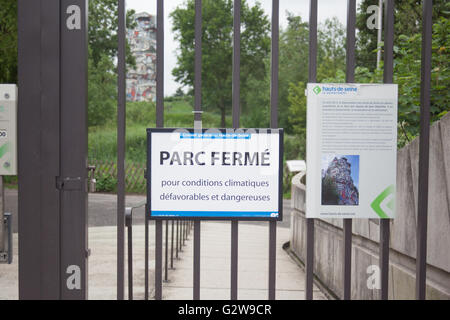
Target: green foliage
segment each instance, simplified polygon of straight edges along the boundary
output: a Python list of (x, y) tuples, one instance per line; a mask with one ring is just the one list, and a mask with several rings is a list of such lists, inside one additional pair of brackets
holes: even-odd
[(0, 0), (0, 83), (17, 83), (17, 0)]
[(247, 108), (243, 112), (244, 117), (241, 117), (241, 126), (249, 128), (264, 128), (270, 126), (270, 85), (269, 78), (264, 76), (258, 79), (251, 75), (248, 80), (248, 87), (253, 89), (245, 91), (245, 99), (247, 104)]
[[(88, 34), (89, 46), (91, 50), (90, 55), (93, 61), (94, 66), (97, 66), (102, 60), (106, 56), (112, 59), (117, 55), (117, 47), (118, 39), (116, 30), (118, 30), (118, 8), (116, 0), (89, 0)], [(126, 17), (126, 25), (127, 29), (135, 27), (135, 22), (131, 16), (136, 12), (133, 10), (127, 10)], [(129, 46), (127, 45), (127, 54), (126, 59), (128, 64), (135, 67), (135, 60), (131, 53)]]
[[(370, 15), (366, 10), (371, 5), (378, 5), (379, 0), (362, 0), (359, 4), (356, 24), (357, 30), (357, 43), (356, 60), (358, 66), (368, 68), (371, 72), (376, 69), (377, 31), (377, 29), (369, 30), (365, 24)], [(397, 43), (401, 35), (410, 36), (421, 33), (422, 21), (422, 0), (396, 0), (394, 7), (394, 43)], [(448, 10), (448, 0), (433, 0), (433, 21), (438, 21), (443, 14)]]
[[(88, 122), (89, 126), (101, 126), (114, 121), (117, 102), (117, 78), (116, 67), (113, 61), (116, 57), (118, 40), (116, 31), (118, 27), (118, 9), (116, 0), (91, 0), (89, 3), (89, 18), (88, 33), (89, 49), (88, 72)], [(127, 49), (126, 60), (127, 64), (131, 67), (135, 67), (135, 61), (127, 42), (126, 51)], [(127, 10), (127, 28), (132, 28), (136, 25), (132, 17), (135, 10)]]
[[(420, 127), (421, 67), (421, 34), (418, 33), (411, 36), (402, 35), (398, 37), (398, 42), (395, 49), (397, 56), (395, 60), (394, 78), (394, 82), (399, 84), (399, 126), (400, 146), (409, 141), (418, 135)], [(441, 16), (433, 26), (432, 49), (431, 101), (430, 109), (432, 122), (437, 121), (448, 112), (450, 103), (450, 93), (448, 89), (450, 85), (450, 61), (449, 57), (450, 39), (448, 32), (450, 28), (450, 21), (447, 13), (447, 17)]]
[[(156, 120), (155, 104), (152, 102), (128, 102), (126, 109), (126, 155), (127, 161), (142, 163), (146, 163), (146, 129), (155, 126)], [(107, 122), (105, 125), (89, 127), (88, 146), (89, 159), (94, 159), (104, 161), (116, 161), (117, 155), (117, 131), (115, 122)], [(170, 102), (165, 102), (165, 106), (164, 123), (165, 127), (178, 128), (188, 128), (192, 127), (194, 121), (191, 102), (191, 97), (187, 96), (182, 99), (178, 99), (169, 98)], [(206, 128), (216, 128), (220, 126), (221, 118), (219, 114), (215, 114), (210, 112), (203, 113), (203, 126)], [(226, 117), (226, 126), (231, 127), (231, 117)], [(242, 121), (246, 121), (244, 116)]]
[(97, 175), (96, 180), (96, 191), (99, 192), (114, 192), (116, 191), (117, 183), (117, 179), (108, 174), (104, 173), (99, 174), (101, 175)]
[(116, 74), (112, 71), (114, 67), (111, 58), (103, 54), (96, 65), (91, 57), (90, 57), (88, 61), (88, 122), (89, 126), (96, 126), (103, 125), (115, 119), (116, 101)]
[(126, 109), (126, 118), (127, 126), (132, 126), (137, 124), (147, 126), (151, 126), (155, 123), (156, 115), (156, 106), (154, 102), (128, 102)]
[(293, 133), (303, 136), (306, 134), (306, 98), (305, 94), (306, 86), (304, 82), (299, 82), (297, 85), (290, 83), (288, 98), (289, 106), (289, 121), (293, 129)]
[(346, 36), (346, 32), (344, 26), (339, 21), (336, 16), (330, 19), (326, 19), (324, 23), (319, 25), (318, 32), (318, 61), (319, 61), (317, 73), (317, 82), (324, 82), (324, 78), (335, 77), (339, 72), (343, 72), (343, 66), (345, 66), (346, 56), (345, 46)]
[[(207, 0), (202, 2), (202, 94), (202, 102), (204, 110), (217, 111), (221, 114), (221, 127), (226, 127), (226, 116), (231, 109), (232, 87), (232, 82), (233, 0)], [(250, 8), (246, 1), (242, 1), (241, 10), (241, 88), (242, 98), (246, 97), (246, 92), (251, 89), (247, 80), (250, 74), (261, 79), (265, 74), (264, 58), (268, 55), (270, 48), (270, 40), (268, 36), (270, 25), (268, 19), (259, 3)], [(172, 72), (178, 82), (192, 88), (194, 83), (194, 32), (195, 8), (193, 0), (189, 0), (182, 5), (176, 8), (170, 15), (173, 21), (173, 29), (175, 33), (175, 38), (179, 43), (179, 47), (177, 59), (177, 66)], [(247, 101), (242, 99), (242, 110), (246, 109)]]
[[(300, 17), (289, 16), (289, 24), (287, 30), (283, 32), (282, 42), (284, 42), (283, 46), (280, 45), (280, 54), (289, 67), (284, 70), (282, 74), (289, 79), (288, 83), (280, 82), (280, 91), (286, 100), (285, 104), (288, 108), (285, 113), (286, 113), (287, 132), (295, 135), (295, 141), (285, 140), (286, 145), (285, 150), (289, 150), (290, 154), (290, 159), (305, 159), (306, 153), (306, 98), (305, 93), (308, 73), (307, 66), (304, 62), (308, 60), (308, 24), (302, 23)], [(318, 63), (317, 80), (320, 82), (345, 82), (345, 74), (343, 68), (345, 65), (345, 30), (342, 24), (335, 18), (327, 20), (319, 26), (318, 33)], [(295, 65), (301, 66), (304, 69), (301, 75), (296, 72)], [(294, 61), (295, 64), (289, 66), (289, 61)], [(289, 49), (294, 45), (296, 50)], [(280, 95), (280, 100), (283, 99)]]
[[(289, 100), (288, 100), (291, 83), (307, 82), (308, 72), (308, 48), (309, 36), (308, 23), (302, 21), (300, 16), (295, 16), (288, 13), (288, 25), (286, 29), (281, 31), (280, 35), (279, 54), (279, 93), (279, 126), (285, 128), (288, 133), (292, 131), (292, 122), (289, 121), (290, 117), (289, 110)], [(267, 75), (267, 81), (269, 84), (270, 74), (270, 65), (268, 62)]]

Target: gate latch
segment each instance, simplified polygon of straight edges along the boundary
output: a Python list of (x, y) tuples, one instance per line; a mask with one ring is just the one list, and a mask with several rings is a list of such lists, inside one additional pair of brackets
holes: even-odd
[(69, 177), (64, 178), (58, 177), (56, 179), (56, 187), (58, 190), (69, 191), (81, 191), (86, 190), (86, 186), (84, 186), (83, 180), (79, 177), (77, 177), (73, 178)]

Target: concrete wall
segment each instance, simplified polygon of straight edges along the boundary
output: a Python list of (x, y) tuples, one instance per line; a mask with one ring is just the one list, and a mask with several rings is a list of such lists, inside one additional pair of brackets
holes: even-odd
[[(427, 257), (427, 299), (450, 299), (450, 113), (431, 127), (430, 135), (430, 156)], [(404, 148), (398, 151), (397, 172), (396, 216), (391, 222), (389, 292), (389, 299), (415, 299), (416, 223), (417, 219), (418, 166), (419, 142), (417, 138)], [(342, 264), (342, 219), (315, 219), (315, 244), (314, 271), (319, 280), (330, 292), (338, 297), (342, 296), (343, 271)], [(367, 268), (372, 265), (378, 265), (378, 257), (379, 227), (378, 220), (370, 219), (353, 219), (352, 271), (352, 299), (379, 299), (379, 289), (368, 289), (367, 282), (369, 275)], [(306, 249), (305, 234), (306, 229), (305, 218), (305, 187), (300, 180), (305, 173), (301, 173), (293, 178), (292, 185), (291, 250), (304, 262)]]

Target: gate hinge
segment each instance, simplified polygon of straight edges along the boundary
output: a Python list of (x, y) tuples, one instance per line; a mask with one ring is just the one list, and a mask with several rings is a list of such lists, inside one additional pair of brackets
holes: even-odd
[(81, 191), (86, 190), (86, 185), (85, 187), (86, 182), (86, 180), (84, 184), (82, 178), (80, 177), (74, 177), (76, 178), (66, 177), (67, 178), (56, 177), (56, 187), (58, 190), (69, 191)]

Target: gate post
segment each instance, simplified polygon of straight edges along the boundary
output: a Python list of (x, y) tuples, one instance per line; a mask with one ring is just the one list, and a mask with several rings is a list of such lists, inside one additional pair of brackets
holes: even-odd
[(86, 1), (76, 0), (70, 1), (18, 0), (18, 57), (19, 97), (18, 120), (19, 228), (19, 299), (87, 299), (87, 218), (87, 132), (86, 121), (87, 99), (87, 72)]
[[(61, 193), (61, 225), (61, 299), (87, 299), (87, 261), (88, 255), (87, 238), (88, 234), (87, 213), (87, 183), (88, 179), (87, 140), (87, 66), (88, 62), (87, 51), (87, 0), (61, 0), (61, 35), (60, 50), (61, 54), (60, 73), (61, 129), (60, 133), (61, 145), (61, 168), (60, 177), (64, 183)], [(79, 284), (71, 281), (70, 269), (80, 272)]]

